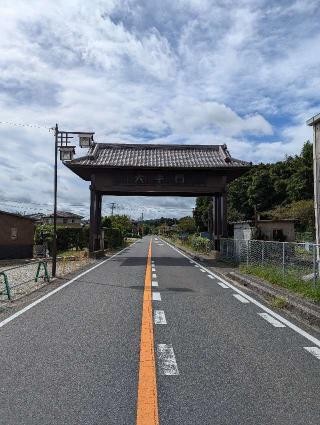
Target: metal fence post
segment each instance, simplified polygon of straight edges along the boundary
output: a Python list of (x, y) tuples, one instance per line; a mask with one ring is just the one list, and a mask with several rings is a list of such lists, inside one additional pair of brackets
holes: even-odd
[(316, 269), (317, 268), (316, 263), (316, 247), (313, 243), (312, 247), (313, 245), (313, 286), (316, 287), (317, 272)]
[(285, 272), (285, 242), (281, 243), (283, 244), (282, 260), (283, 276), (284, 278)]
[(264, 258), (265, 242), (263, 241), (261, 241), (262, 246), (261, 251), (261, 260), (263, 266), (264, 263)]
[(41, 269), (41, 265), (43, 267), (44, 271), (44, 281), (50, 282), (50, 277), (47, 268), (47, 263), (43, 261), (39, 261), (38, 267), (35, 278), (35, 282), (37, 282), (39, 278)]
[(1, 276), (3, 276), (5, 289), (6, 289), (6, 294), (8, 298), (8, 300), (9, 300), (13, 299), (11, 297), (11, 293), (10, 286), (8, 280), (8, 278), (5, 272), (1, 272), (0, 275)]
[(247, 251), (246, 249), (247, 253), (247, 260), (246, 261), (248, 267), (249, 264), (249, 242), (251, 241), (247, 240)]

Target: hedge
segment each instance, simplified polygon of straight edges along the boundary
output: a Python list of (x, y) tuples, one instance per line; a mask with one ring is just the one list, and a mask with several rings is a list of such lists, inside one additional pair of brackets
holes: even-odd
[(123, 245), (124, 241), (124, 238), (122, 233), (120, 229), (116, 228), (107, 228), (105, 229), (104, 230), (104, 244), (105, 248), (116, 248)]
[[(89, 225), (81, 228), (57, 227), (57, 251), (63, 251), (74, 248), (78, 249), (82, 249), (88, 247), (89, 241)], [(35, 235), (34, 240), (35, 244), (40, 245), (46, 242), (50, 253), (52, 252), (53, 230), (53, 225), (42, 225), (36, 227)]]
[[(57, 251), (63, 251), (68, 250), (73, 248), (82, 249), (89, 246), (89, 226), (85, 226), (81, 228), (76, 228), (62, 227), (57, 227)], [(34, 242), (38, 245), (45, 243), (47, 244), (50, 254), (52, 253), (53, 229), (53, 225), (42, 225), (36, 227)], [(105, 248), (116, 248), (123, 245), (124, 239), (123, 235), (120, 229), (116, 228), (106, 228), (104, 235)]]

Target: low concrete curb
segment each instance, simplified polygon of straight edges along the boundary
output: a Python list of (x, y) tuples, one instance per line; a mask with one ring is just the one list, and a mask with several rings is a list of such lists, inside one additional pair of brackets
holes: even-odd
[[(255, 277), (242, 274), (234, 269), (234, 268), (227, 265), (223, 270), (223, 271), (212, 264), (212, 263), (217, 261), (211, 256), (193, 252), (185, 248), (175, 245), (179, 249), (184, 252), (192, 258), (203, 263), (210, 268), (215, 273), (226, 279), (231, 281), (238, 285), (244, 286), (261, 296), (269, 302), (281, 297), (285, 300), (285, 303), (281, 309), (286, 311), (293, 315), (297, 318), (306, 322), (310, 325), (315, 327), (320, 328), (320, 305), (311, 302), (291, 292), (284, 288), (273, 285), (261, 279)], [(173, 244), (171, 241), (167, 241)]]
[(263, 280), (250, 276), (244, 275), (236, 271), (232, 271), (225, 274), (226, 277), (246, 287), (251, 289), (270, 301), (280, 297), (285, 300), (284, 309), (312, 325), (320, 328), (320, 306), (309, 301), (283, 288), (275, 286)]

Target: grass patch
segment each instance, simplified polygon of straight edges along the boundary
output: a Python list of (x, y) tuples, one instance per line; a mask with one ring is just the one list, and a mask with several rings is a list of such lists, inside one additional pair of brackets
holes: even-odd
[(286, 298), (282, 297), (274, 297), (271, 302), (271, 306), (275, 308), (282, 309), (286, 307), (287, 303), (287, 302)]
[(85, 250), (81, 250), (71, 249), (70, 250), (60, 251), (58, 251), (57, 255), (60, 257), (65, 257), (76, 256), (83, 252), (87, 252)]
[(316, 287), (313, 286), (313, 282), (309, 281), (305, 282), (297, 274), (290, 272), (284, 275), (281, 268), (274, 267), (270, 266), (246, 265), (240, 265), (239, 269), (243, 273), (256, 276), (265, 280), (275, 285), (283, 287), (291, 291), (309, 299), (313, 301), (320, 302), (320, 283), (318, 282)]

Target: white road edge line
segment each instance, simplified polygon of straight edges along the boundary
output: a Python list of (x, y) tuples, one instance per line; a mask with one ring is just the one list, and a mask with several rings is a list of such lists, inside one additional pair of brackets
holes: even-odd
[(275, 327), (282, 328), (286, 327), (283, 323), (277, 320), (273, 317), (267, 313), (258, 313), (258, 315), (265, 319), (265, 320), (271, 324)]
[(179, 372), (173, 348), (171, 344), (158, 344), (157, 348), (158, 366), (160, 375), (179, 375)]
[(166, 325), (167, 323), (164, 311), (162, 310), (155, 310), (154, 313), (154, 322), (157, 326), (157, 324), (162, 325)]
[(153, 292), (152, 295), (152, 300), (155, 301), (161, 301), (161, 296), (160, 292)]
[[(239, 289), (210, 270), (206, 268), (207, 273), (222, 281), (230, 288), (244, 297), (249, 301), (250, 301), (257, 306), (293, 330), (307, 339), (320, 348), (320, 340), (310, 334), (288, 320), (284, 318), (267, 307), (244, 292)], [(166, 244), (186, 258), (190, 260), (190, 257), (179, 250), (168, 242), (164, 241)]]
[(152, 287), (158, 287), (158, 282), (156, 281), (152, 281)]
[[(4, 326), (8, 323), (12, 321), (27, 311), (39, 304), (45, 300), (63, 289), (80, 278), (109, 261), (113, 258), (122, 253), (126, 248), (122, 249), (122, 250), (96, 265), (78, 275), (69, 281), (36, 300), (7, 318), (0, 322), (0, 328)], [(133, 246), (136, 242), (135, 242), (129, 246)]]
[(209, 279), (214, 279), (214, 277), (208, 274), (207, 277), (211, 278)]
[(239, 294), (232, 294), (233, 296), (241, 302), (244, 303), (249, 303), (249, 302), (246, 298)]
[(304, 349), (313, 355), (318, 359), (320, 360), (320, 349), (317, 347), (304, 347)]

